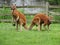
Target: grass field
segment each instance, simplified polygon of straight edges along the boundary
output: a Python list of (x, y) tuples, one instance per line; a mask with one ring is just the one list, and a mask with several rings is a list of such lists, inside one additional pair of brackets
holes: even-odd
[(0, 45), (60, 45), (60, 24), (51, 24), (50, 29), (50, 31), (44, 30), (46, 31), (39, 31), (41, 32), (37, 31), (35, 27), (30, 31), (25, 31), (25, 30), (24, 28), (22, 32), (18, 31), (18, 33), (15, 29), (15, 27), (13, 27), (11, 23), (0, 23)]

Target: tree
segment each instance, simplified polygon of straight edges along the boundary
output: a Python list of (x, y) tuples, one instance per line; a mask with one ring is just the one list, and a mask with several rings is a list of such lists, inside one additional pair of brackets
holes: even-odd
[(50, 4), (55, 5), (59, 5), (60, 4), (60, 0), (47, 0)]

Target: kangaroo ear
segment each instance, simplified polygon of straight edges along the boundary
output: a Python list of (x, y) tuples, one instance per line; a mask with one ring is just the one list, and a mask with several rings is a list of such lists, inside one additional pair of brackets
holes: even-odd
[(15, 5), (16, 7), (16, 4)]

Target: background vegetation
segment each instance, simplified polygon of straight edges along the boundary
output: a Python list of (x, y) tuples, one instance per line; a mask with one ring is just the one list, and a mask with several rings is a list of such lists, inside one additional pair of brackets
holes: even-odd
[(60, 5), (60, 0), (45, 0), (47, 1), (52, 5)]

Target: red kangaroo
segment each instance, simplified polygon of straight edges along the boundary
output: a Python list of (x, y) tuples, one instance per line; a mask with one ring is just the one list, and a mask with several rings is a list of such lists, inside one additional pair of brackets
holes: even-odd
[(14, 4), (12, 4), (11, 7), (13, 19), (13, 23), (14, 21), (16, 25), (16, 30), (18, 30), (18, 23), (20, 26), (20, 31), (22, 31), (22, 26), (26, 29), (27, 29), (26, 22), (27, 22), (26, 19), (25, 15), (17, 10), (16, 7), (16, 5)]
[(40, 14), (37, 14), (35, 15), (29, 28), (30, 31), (32, 29), (34, 25), (37, 25), (38, 27), (38, 31), (42, 30), (41, 29), (42, 24), (44, 24), (44, 28), (46, 29), (45, 25), (46, 26), (47, 24), (49, 30), (49, 25), (51, 24), (50, 17), (44, 14), (38, 13)]

